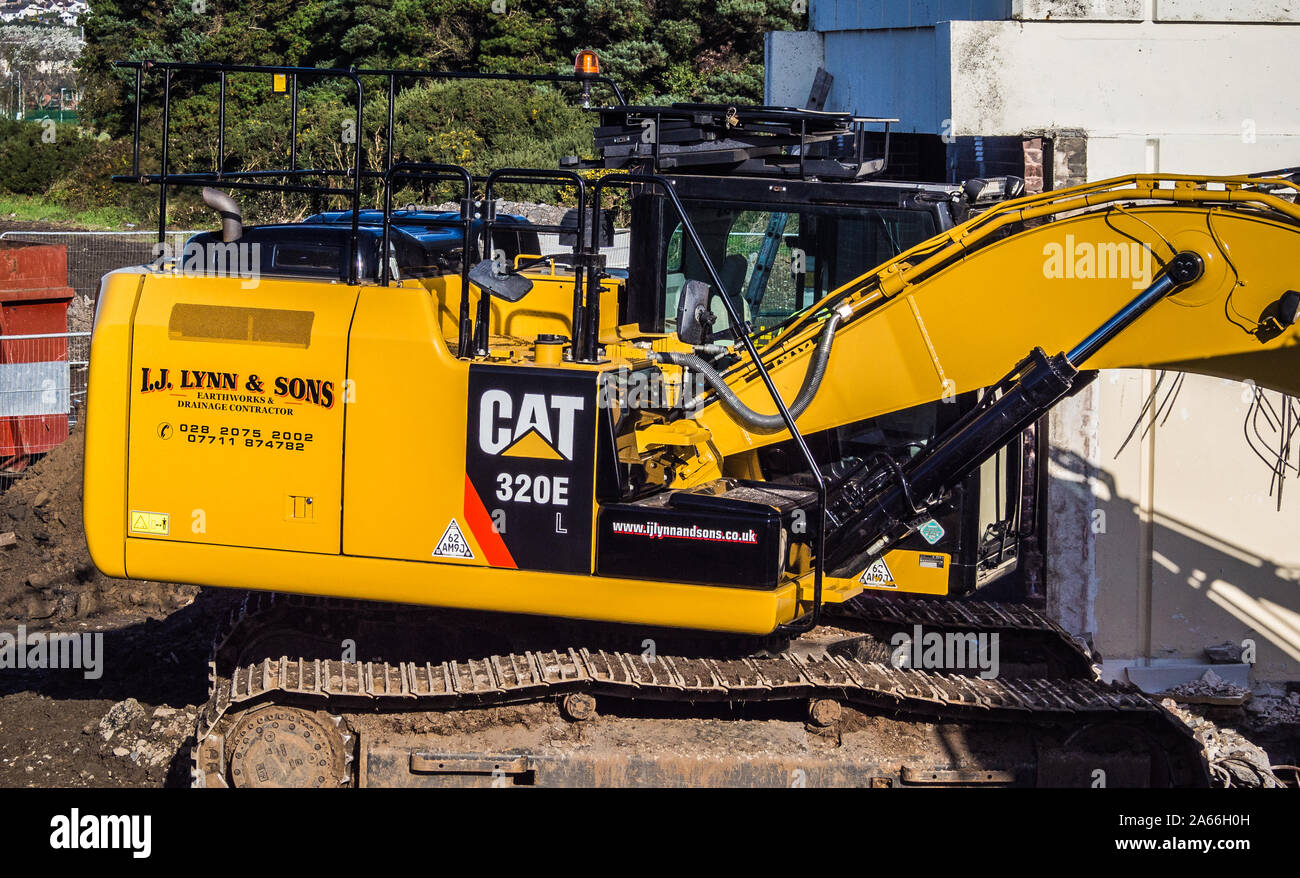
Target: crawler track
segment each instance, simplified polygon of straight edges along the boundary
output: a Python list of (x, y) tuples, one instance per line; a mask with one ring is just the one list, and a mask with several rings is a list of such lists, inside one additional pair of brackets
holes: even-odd
[[(841, 706), (863, 717), (880, 717), (897, 724), (938, 724), (967, 736), (993, 728), (1027, 730), (1040, 761), (1050, 749), (1057, 767), (1084, 750), (1080, 734), (1107, 739), (1089, 757), (1094, 763), (1116, 748), (1149, 761), (1146, 781), (1153, 785), (1205, 786), (1209, 779), (1200, 750), (1187, 728), (1138, 691), (1078, 677), (991, 679), (905, 670), (832, 652), (835, 635), (759, 654), (709, 656), (634, 652), (577, 645), (442, 660), (341, 660), (319, 657), (266, 655), (252, 662), (240, 643), (275, 644), (263, 636), (291, 618), (306, 618), (317, 634), (355, 619), (355, 612), (375, 613), (375, 607), (252, 595), (214, 646), (211, 696), (198, 721), (194, 781), (198, 786), (223, 786), (231, 779), (227, 737), (250, 738), (245, 716), (267, 704), (303, 712), (278, 714), (286, 728), (315, 727), (330, 715), (339, 731), (334, 750), (353, 747), (352, 733), (377, 715), (480, 713), (512, 705), (557, 703), (599, 706), (602, 717), (664, 713), (691, 724), (693, 711), (712, 716), (729, 711), (766, 710), (779, 717), (803, 717), (811, 704), (838, 720)], [(848, 736), (837, 739), (838, 778), (853, 778), (842, 770), (870, 758), (870, 752), (854, 753)], [(891, 786), (919, 769), (914, 765), (877, 768), (870, 778)], [(1041, 769), (1027, 773), (1023, 770), (998, 775), (1011, 784), (1050, 781)], [(410, 759), (414, 767), (431, 746), (417, 740)], [(1057, 783), (1084, 776), (1071, 768), (1053, 776)], [(355, 783), (352, 772), (336, 769), (338, 784)], [(945, 777), (970, 779), (975, 776), (950, 767)], [(512, 753), (509, 763), (530, 757)], [(925, 618), (936, 624), (938, 610)], [(1073, 768), (1086, 769), (1088, 758)]]
[(911, 633), (916, 625), (926, 631), (999, 635), (1002, 658), (1002, 672), (1020, 675), (1090, 679), (1094, 677), (1092, 655), (1073, 637), (1056, 623), (1035, 609), (1021, 605), (987, 601), (922, 598), (867, 592), (843, 604), (829, 608), (830, 619), (837, 624), (856, 630), (869, 631), (886, 642), (891, 633)]

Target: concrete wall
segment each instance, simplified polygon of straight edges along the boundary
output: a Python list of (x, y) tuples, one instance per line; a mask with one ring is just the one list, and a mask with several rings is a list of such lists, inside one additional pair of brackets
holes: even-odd
[(818, 67), (825, 67), (824, 46), (821, 34), (813, 32), (768, 32), (765, 42), (765, 103), (770, 105), (800, 107), (805, 106)]
[(812, 70), (821, 63), (836, 76), (826, 106), (867, 115), (886, 114), (900, 117), (899, 131), (945, 135), (1015, 136), (1044, 130), (1080, 129), (1099, 145), (1095, 153), (1098, 176), (1147, 169), (1150, 141), (1156, 142), (1163, 171), (1214, 171), (1242, 145), (1250, 159), (1247, 169), (1264, 169), (1300, 159), (1300, 104), (1285, 85), (1292, 81), (1292, 51), (1300, 37), (1300, 28), (1285, 24), (1244, 27), (1229, 24), (1006, 21), (946, 21), (930, 27), (771, 35), (767, 58), (784, 69), (769, 70), (769, 99), (784, 103), (805, 97)]
[(1095, 179), (1142, 170), (1213, 173), (1263, 170), (1300, 162), (1300, 104), (1276, 84), (1286, 80), (1300, 29), (1286, 24), (1245, 28), (1226, 24), (953, 22), (935, 29), (941, 37), (948, 28), (951, 131), (955, 134), (1011, 135), (1039, 129), (1081, 129), (1090, 139), (1090, 176)]
[(1205, 646), (1251, 638), (1258, 646), (1256, 680), (1300, 679), (1300, 542), (1294, 538), (1300, 514), (1300, 479), (1285, 486), (1280, 511), (1269, 467), (1254, 454), (1242, 434), (1252, 397), (1250, 389), (1234, 382), (1190, 374), (1160, 419), (1142, 409), (1153, 390), (1159, 405), (1171, 390), (1175, 376), (1169, 373), (1158, 389), (1154, 373), (1125, 370), (1105, 373), (1091, 389), (1058, 408), (1050, 417), (1054, 436), (1049, 497), (1053, 535), (1048, 574), (1050, 608), (1068, 629), (1089, 635), (1104, 657), (1117, 663), (1145, 663), (1176, 658), (1196, 660)]
[(1269, 23), (1300, 22), (1300, 0), (812, 0), (810, 11), (811, 30), (821, 32), (933, 26), (944, 21), (1016, 20), (1029, 21), (1121, 21)]

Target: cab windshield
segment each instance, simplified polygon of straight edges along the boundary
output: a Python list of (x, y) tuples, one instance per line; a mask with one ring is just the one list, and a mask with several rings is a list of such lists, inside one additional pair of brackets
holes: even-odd
[[(720, 207), (687, 201), (687, 210), (736, 310), (756, 333), (779, 325), (835, 289), (937, 233), (935, 214), (923, 209), (848, 207), (809, 205), (796, 212), (777, 212), (758, 204)], [(689, 279), (712, 283), (696, 249), (684, 236), (680, 222), (670, 228), (666, 245), (664, 331), (675, 332), (677, 305), (682, 287)], [(713, 289), (710, 306), (715, 319), (712, 332), (717, 339), (736, 338), (719, 291)]]

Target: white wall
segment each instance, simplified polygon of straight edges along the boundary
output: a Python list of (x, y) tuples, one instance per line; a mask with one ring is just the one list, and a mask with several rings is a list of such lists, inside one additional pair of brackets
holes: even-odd
[[(1300, 164), (1300, 103), (1295, 94), (1294, 55), (1300, 39), (1300, 0), (1206, 2), (1197, 0), (1020, 0), (999, 16), (995, 7), (973, 12), (967, 0), (954, 11), (938, 0), (900, 0), (894, 3), (821, 0), (812, 4), (813, 22), (823, 31), (768, 35), (768, 101), (802, 106), (814, 69), (821, 63), (835, 76), (827, 108), (899, 117), (898, 131), (953, 135), (1016, 136), (1051, 130), (1082, 130), (1092, 141), (1089, 159), (1093, 179), (1147, 170), (1153, 148), (1164, 172), (1239, 172)], [(1208, 23), (1250, 18), (1274, 23), (1240, 24)]]
[(1300, 165), (1300, 136), (1257, 137), (1253, 143), (1238, 136), (1209, 136), (1157, 135), (1150, 137), (1089, 137), (1087, 148), (1088, 176), (1090, 180), (1100, 180), (1131, 173), (1151, 173), (1227, 175), (1267, 171)]
[(943, 21), (999, 20), (1054, 21), (1168, 21), (1275, 23), (1300, 21), (1300, 0), (811, 0), (810, 16), (811, 28), (820, 32), (932, 26)]
[[(1090, 634), (1104, 658), (1138, 664), (1170, 658), (1198, 659), (1204, 646), (1253, 639), (1258, 647), (1256, 680), (1300, 679), (1300, 542), (1294, 538), (1300, 517), (1300, 479), (1288, 480), (1279, 511), (1268, 466), (1253, 453), (1242, 432), (1252, 395), (1243, 384), (1189, 374), (1165, 418), (1142, 417), (1144, 403), (1157, 384), (1154, 373), (1125, 370), (1104, 373), (1090, 390), (1057, 408), (1051, 419), (1054, 440), (1049, 503), (1053, 533), (1049, 563), (1051, 606), (1067, 629)], [(1169, 375), (1156, 398), (1163, 401), (1173, 382)], [(1128, 431), (1141, 420), (1143, 426), (1125, 448)]]
[(1256, 139), (1286, 138), (1300, 151), (1300, 102), (1284, 83), (1294, 83), (1294, 52), (1300, 41), (1300, 28), (1289, 25), (1259, 25), (1065, 22), (955, 22), (937, 27), (941, 41), (946, 28), (950, 59), (951, 110), (955, 134), (1012, 135), (1044, 128), (1081, 129), (1095, 137), (1225, 136), (1240, 139), (1251, 122)]

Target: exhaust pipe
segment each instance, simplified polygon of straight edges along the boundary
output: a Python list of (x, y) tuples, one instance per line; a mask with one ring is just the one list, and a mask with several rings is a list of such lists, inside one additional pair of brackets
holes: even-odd
[(237, 202), (229, 194), (210, 187), (203, 187), (202, 196), (204, 203), (218, 213), (222, 222), (222, 239), (224, 243), (232, 243), (242, 237), (243, 228), (241, 211)]

